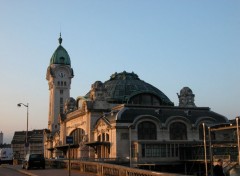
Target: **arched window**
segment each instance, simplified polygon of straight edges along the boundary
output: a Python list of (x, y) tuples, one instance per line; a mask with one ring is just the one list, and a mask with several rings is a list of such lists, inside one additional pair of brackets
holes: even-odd
[(130, 104), (134, 104), (149, 105), (153, 105), (158, 106), (162, 104), (160, 99), (154, 95), (145, 93), (141, 94), (139, 94), (134, 96), (130, 99), (128, 103)]
[(60, 57), (60, 64), (64, 64), (65, 58), (64, 57)]
[(141, 122), (138, 126), (138, 139), (141, 140), (156, 140), (157, 138), (157, 131), (156, 126), (153, 122), (145, 121), (143, 122)]
[(85, 133), (83, 129), (79, 128), (77, 129), (76, 129), (69, 135), (73, 137), (74, 144), (78, 144), (82, 141), (84, 136), (85, 136)]
[(185, 124), (181, 122), (175, 122), (171, 124), (170, 127), (170, 140), (187, 140), (187, 128)]

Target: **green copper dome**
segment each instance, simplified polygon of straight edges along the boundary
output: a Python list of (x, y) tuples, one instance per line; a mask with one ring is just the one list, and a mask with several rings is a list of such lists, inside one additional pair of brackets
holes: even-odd
[(68, 53), (62, 45), (61, 46), (62, 40), (61, 35), (60, 33), (59, 44), (60, 44), (53, 54), (50, 61), (50, 65), (52, 64), (56, 64), (71, 65), (70, 57), (69, 57)]
[[(110, 78), (110, 79), (103, 83), (99, 82), (100, 81), (95, 82), (92, 86), (96, 88), (100, 88), (105, 91), (104, 96), (105, 100), (112, 103), (135, 103), (133, 102), (138, 98), (137, 95), (142, 94), (144, 98), (147, 95), (154, 95), (159, 101), (161, 105), (165, 105), (172, 106), (174, 105), (165, 94), (155, 87), (150, 84), (149, 84), (144, 81), (139, 79), (138, 75), (132, 72), (133, 73), (129, 73), (125, 71), (121, 73), (114, 73)], [(89, 98), (89, 93), (85, 96)], [(153, 98), (153, 96), (150, 97)]]

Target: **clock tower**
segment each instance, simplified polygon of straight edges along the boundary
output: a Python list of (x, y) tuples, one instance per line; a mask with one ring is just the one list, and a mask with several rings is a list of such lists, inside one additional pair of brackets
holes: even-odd
[(46, 78), (48, 82), (50, 95), (49, 98), (49, 105), (48, 124), (48, 128), (51, 132), (55, 132), (59, 130), (59, 114), (64, 112), (64, 103), (66, 99), (70, 97), (71, 79), (74, 77), (73, 70), (71, 67), (71, 63), (70, 58), (67, 52), (63, 46), (62, 47), (62, 43), (61, 32), (60, 34), (59, 41), (59, 45), (53, 54), (50, 60), (50, 63), (47, 70)]

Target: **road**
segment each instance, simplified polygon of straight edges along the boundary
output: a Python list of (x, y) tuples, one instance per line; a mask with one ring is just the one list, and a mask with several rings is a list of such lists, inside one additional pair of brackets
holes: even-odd
[[(69, 173), (67, 169), (54, 169), (50, 168), (42, 169), (32, 169), (28, 170), (22, 169), (20, 165), (1, 165), (0, 168), (0, 176), (27, 176), (25, 175), (34, 176), (69, 176)], [(72, 170), (70, 175), (73, 176), (95, 176), (95, 174), (83, 173), (80, 172), (75, 170)]]
[(0, 166), (0, 176), (27, 176), (25, 174), (21, 173), (16, 170), (7, 168)]

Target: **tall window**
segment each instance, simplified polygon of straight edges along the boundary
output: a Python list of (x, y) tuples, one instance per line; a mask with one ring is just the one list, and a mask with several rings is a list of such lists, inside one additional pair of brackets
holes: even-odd
[(181, 122), (175, 122), (171, 124), (170, 127), (170, 140), (187, 140), (187, 128), (185, 124)]
[(60, 113), (63, 113), (63, 99), (64, 98), (60, 97)]
[(144, 94), (139, 94), (133, 97), (129, 100), (129, 104), (134, 104), (149, 105), (154, 105), (158, 106), (162, 104), (161, 101), (161, 100), (154, 95), (150, 94), (142, 93)]
[(61, 104), (60, 109), (60, 113), (63, 113), (63, 106)]
[(85, 133), (83, 129), (79, 128), (75, 130), (69, 135), (73, 137), (74, 144), (80, 144), (78, 143), (82, 141), (84, 136), (85, 136)]
[(64, 64), (65, 58), (64, 57), (60, 57), (60, 64)]
[(63, 99), (64, 98), (60, 97), (60, 105), (63, 104)]
[(146, 122), (141, 122), (138, 126), (138, 139), (141, 140), (156, 140), (157, 138), (157, 131), (156, 126), (153, 122), (145, 121)]

